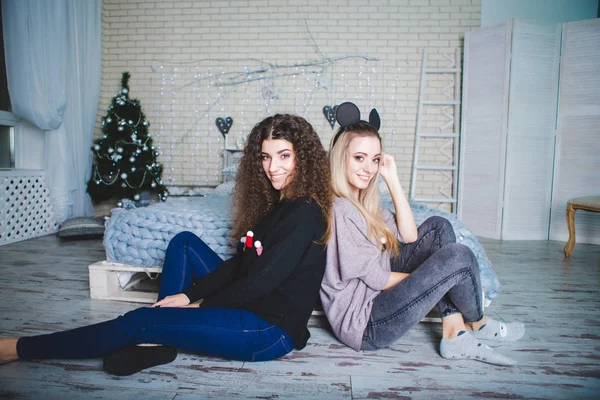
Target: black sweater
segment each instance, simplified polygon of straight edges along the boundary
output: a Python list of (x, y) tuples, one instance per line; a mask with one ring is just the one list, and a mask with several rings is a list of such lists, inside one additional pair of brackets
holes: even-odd
[(272, 211), (260, 220), (254, 231), (254, 241), (258, 240), (262, 243), (263, 253), (258, 257), (255, 247), (248, 248), (221, 264), (214, 272), (196, 281), (184, 292), (192, 302), (204, 298), (201, 307), (226, 308), (241, 308), (246, 309), (283, 330), (290, 335), (297, 349), (304, 348), (310, 335), (307, 329), (307, 324), (316, 301), (326, 262), (324, 245), (315, 243), (322, 240), (326, 227), (326, 221), (319, 206), (314, 201), (303, 198), (277, 204)]

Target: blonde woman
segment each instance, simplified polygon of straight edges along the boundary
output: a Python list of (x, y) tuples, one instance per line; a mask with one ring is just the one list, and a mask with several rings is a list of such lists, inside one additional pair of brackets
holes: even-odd
[[(320, 294), (325, 313), (337, 338), (355, 350), (373, 350), (390, 345), (418, 323), (434, 306), (438, 306), (442, 319), (441, 357), (452, 359), (473, 359), (497, 365), (515, 365), (515, 360), (497, 353), (489, 347), (480, 343), (480, 339), (515, 341), (522, 337), (525, 329), (521, 323), (504, 324), (483, 315), (480, 276), (476, 258), (468, 247), (456, 243), (453, 228), (445, 218), (430, 217), (417, 229), (412, 212), (400, 183), (394, 158), (382, 152), (382, 143), (378, 132), (380, 120), (376, 110), (372, 110), (368, 121), (361, 121), (359, 107), (349, 102), (338, 106), (336, 117), (340, 127), (329, 149), (333, 189), (335, 196), (330, 237), (327, 250), (327, 264)], [(376, 182), (379, 175), (383, 178), (391, 194), (396, 214), (382, 208)]]

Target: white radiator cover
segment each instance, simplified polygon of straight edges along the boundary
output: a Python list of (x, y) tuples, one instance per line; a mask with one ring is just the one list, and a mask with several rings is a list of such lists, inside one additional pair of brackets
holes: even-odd
[(57, 232), (58, 226), (50, 200), (49, 191), (45, 184), (43, 171), (23, 170), (14, 170), (12, 171), (0, 171), (0, 245), (16, 242)]

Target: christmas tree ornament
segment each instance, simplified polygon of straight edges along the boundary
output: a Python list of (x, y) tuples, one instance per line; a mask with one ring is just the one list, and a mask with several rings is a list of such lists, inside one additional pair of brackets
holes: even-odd
[(141, 195), (138, 194), (134, 195), (134, 199), (135, 201), (139, 201), (140, 200), (140, 196)]
[(126, 173), (122, 173), (120, 176), (123, 180), (127, 179), (128, 175)]
[(133, 163), (136, 161), (136, 158), (132, 156), (132, 157), (129, 158), (129, 160), (132, 164)]

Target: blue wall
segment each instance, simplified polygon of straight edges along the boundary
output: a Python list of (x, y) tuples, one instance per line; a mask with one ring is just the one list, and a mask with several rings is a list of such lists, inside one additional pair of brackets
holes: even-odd
[(525, 19), (552, 22), (566, 22), (597, 18), (599, 11), (599, 0), (482, 0), (481, 19), (481, 26), (487, 26), (496, 24), (512, 18)]

